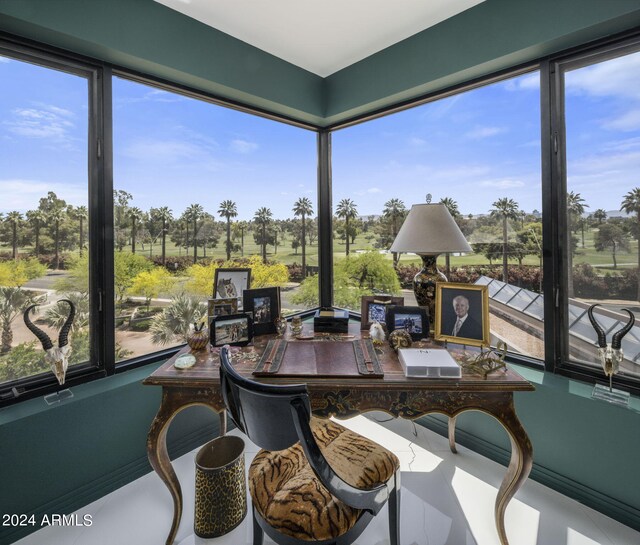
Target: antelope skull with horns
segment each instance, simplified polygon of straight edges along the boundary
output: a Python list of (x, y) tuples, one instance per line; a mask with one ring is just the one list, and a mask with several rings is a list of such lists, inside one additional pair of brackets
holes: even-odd
[(597, 304), (589, 306), (588, 313), (589, 320), (597, 334), (597, 339), (598, 353), (605, 376), (610, 377), (618, 372), (620, 363), (624, 360), (624, 355), (621, 346), (622, 339), (631, 329), (634, 325), (635, 321), (635, 316), (628, 308), (621, 309), (626, 311), (629, 316), (627, 324), (617, 331), (612, 334), (610, 346), (607, 344), (605, 331), (595, 318), (593, 312), (594, 308), (600, 305)]
[(40, 341), (45, 352), (44, 360), (50, 366), (60, 385), (64, 385), (65, 377), (68, 366), (71, 348), (68, 344), (68, 335), (74, 319), (76, 311), (74, 303), (67, 299), (62, 299), (57, 302), (66, 302), (70, 307), (70, 312), (59, 333), (58, 342), (58, 346), (54, 347), (50, 337), (30, 320), (29, 315), (30, 311), (38, 305), (31, 305), (24, 311), (23, 318), (26, 326)]

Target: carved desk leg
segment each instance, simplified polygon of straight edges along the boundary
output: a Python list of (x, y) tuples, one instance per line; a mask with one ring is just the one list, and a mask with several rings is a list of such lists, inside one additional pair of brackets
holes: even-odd
[(450, 449), (452, 453), (457, 454), (457, 451), (455, 441), (455, 431), (457, 415), (449, 417), (448, 422), (448, 436)]
[[(172, 545), (180, 523), (183, 509), (182, 492), (178, 478), (171, 464), (167, 449), (166, 438), (171, 421), (180, 411), (189, 406), (200, 404), (208, 406), (216, 412), (220, 412), (220, 404), (215, 402), (210, 393), (204, 391), (192, 392), (188, 394), (182, 391), (163, 388), (163, 395), (161, 405), (150, 428), (147, 439), (147, 453), (150, 464), (166, 485), (173, 499), (174, 511), (172, 524), (165, 545)], [(226, 415), (223, 409), (220, 414), (221, 434), (226, 433)]]
[(505, 530), (504, 518), (508, 503), (526, 480), (532, 468), (533, 456), (533, 448), (526, 431), (517, 417), (513, 403), (512, 397), (509, 404), (497, 418), (506, 430), (509, 436), (511, 444), (511, 459), (504, 478), (497, 495), (495, 507), (495, 521), (501, 544), (508, 545), (508, 541)]

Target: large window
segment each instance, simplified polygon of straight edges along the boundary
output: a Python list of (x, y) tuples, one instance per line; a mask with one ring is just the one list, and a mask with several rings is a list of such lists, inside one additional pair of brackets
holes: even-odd
[[(637, 46), (586, 58), (580, 58), (563, 63), (564, 103), (566, 143), (566, 178), (567, 266), (568, 288), (566, 309), (567, 317), (568, 358), (573, 362), (599, 370), (600, 364), (593, 346), (596, 334), (588, 319), (587, 310), (591, 304), (598, 304), (594, 315), (609, 339), (629, 321), (628, 310), (639, 317), (640, 286), (638, 245), (640, 241), (640, 54)], [(636, 326), (623, 338), (624, 359), (620, 369), (621, 376), (638, 376), (640, 372), (640, 329)]]
[(0, 49), (0, 225), (0, 390), (8, 384), (17, 384), (51, 369), (43, 357), (43, 345), (25, 325), (23, 315), (25, 308), (36, 305), (29, 317), (33, 324), (57, 346), (59, 332), (70, 313), (69, 304), (61, 299), (73, 302), (76, 312), (67, 342), (71, 346), (70, 369), (91, 359), (89, 287), (88, 147), (89, 129), (89, 80), (77, 70), (73, 73), (48, 67), (27, 56), (10, 57)]
[(541, 200), (539, 73), (533, 72), (428, 103), (424, 105), (336, 132), (333, 139), (334, 266), (335, 304), (360, 310), (360, 296), (374, 293), (391, 293), (404, 296), (405, 304), (416, 305), (411, 283), (421, 260), (414, 254), (391, 255), (389, 249), (412, 204), (423, 203), (428, 198), (445, 204), (474, 250), (472, 254), (440, 256), (439, 267), (449, 280), (489, 284), (492, 344), (503, 339), (512, 351), (542, 359), (544, 355), (544, 335), (541, 258), (542, 230)]
[[(116, 359), (128, 358), (183, 343), (191, 325), (208, 317), (207, 299), (212, 298), (215, 273), (217, 268), (251, 268), (251, 287), (279, 286), (284, 315), (318, 305), (318, 263), (316, 155), (316, 133), (117, 77), (113, 79), (114, 159), (114, 248), (116, 327)], [(299, 288), (305, 274), (311, 279), (304, 294)]]

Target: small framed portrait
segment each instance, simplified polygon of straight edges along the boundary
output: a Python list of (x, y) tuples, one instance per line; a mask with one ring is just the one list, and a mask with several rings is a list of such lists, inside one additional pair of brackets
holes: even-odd
[(233, 298), (237, 300), (237, 308), (240, 308), (242, 304), (242, 295), (243, 291), (250, 288), (251, 272), (251, 268), (216, 268), (215, 273), (213, 295), (213, 299), (226, 299)]
[(252, 317), (247, 313), (240, 313), (227, 316), (220, 316), (212, 318), (209, 325), (210, 341), (211, 346), (222, 346), (226, 344), (238, 346), (244, 346), (250, 343), (254, 335)]
[(243, 310), (246, 312), (251, 312), (253, 317), (255, 335), (276, 333), (275, 320), (280, 316), (280, 287), (268, 287), (267, 288), (249, 289), (244, 291), (243, 296)]
[(361, 299), (361, 330), (368, 330), (373, 322), (376, 321), (386, 325), (386, 319), (387, 309), (392, 305), (402, 306), (404, 303), (404, 297), (395, 297), (388, 295), (378, 295), (374, 296), (363, 296)]
[(489, 346), (490, 342), (488, 286), (459, 283), (436, 283), (436, 310), (434, 334), (434, 339), (475, 346)]
[(218, 316), (226, 316), (238, 313), (238, 300), (235, 298), (225, 298), (223, 299), (208, 299), (208, 316), (209, 320)]
[(416, 341), (429, 336), (429, 320), (426, 307), (412, 306), (399, 306), (391, 305), (387, 311), (386, 318), (387, 329), (389, 333), (395, 330), (405, 330), (410, 334), (412, 339)]

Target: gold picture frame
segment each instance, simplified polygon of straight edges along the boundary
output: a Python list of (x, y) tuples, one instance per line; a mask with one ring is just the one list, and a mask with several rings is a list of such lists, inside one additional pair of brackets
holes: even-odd
[(208, 301), (208, 315), (209, 321), (215, 317), (235, 314), (238, 313), (238, 300), (235, 298), (218, 298), (214, 299), (210, 298)]
[[(436, 305), (434, 335), (435, 340), (482, 347), (490, 345), (489, 306), (488, 287), (479, 285), (449, 282), (436, 283)], [(458, 317), (461, 321), (458, 325)]]

